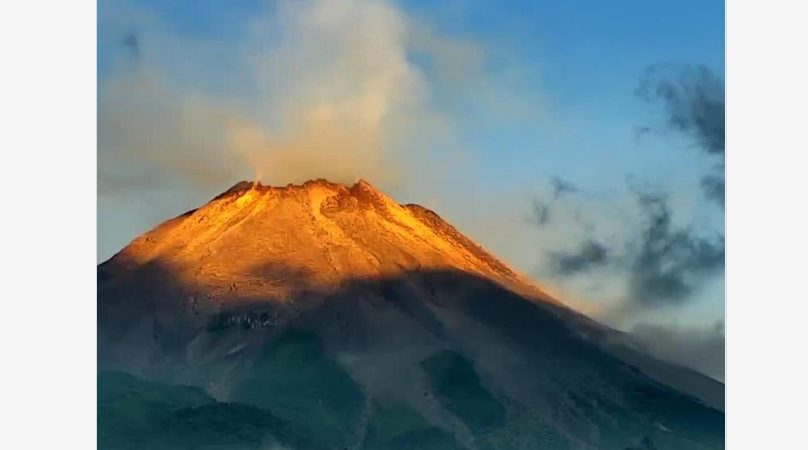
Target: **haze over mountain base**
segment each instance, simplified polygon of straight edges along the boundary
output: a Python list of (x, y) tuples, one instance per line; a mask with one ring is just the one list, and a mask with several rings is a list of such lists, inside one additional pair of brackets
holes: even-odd
[(198, 209), (168, 221), (140, 237), (98, 268), (99, 448), (488, 449), (715, 449), (724, 447), (723, 385), (696, 372), (657, 360), (636, 347), (622, 335), (570, 309), (467, 238), (433, 212), (416, 205), (400, 205), (363, 181), (349, 187), (321, 180), (277, 188), (242, 182)]

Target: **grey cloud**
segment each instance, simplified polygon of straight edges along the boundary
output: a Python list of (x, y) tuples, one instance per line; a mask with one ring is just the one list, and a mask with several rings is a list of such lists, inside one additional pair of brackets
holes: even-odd
[(550, 222), (550, 205), (537, 199), (534, 199), (533, 210), (533, 214), (532, 218), (535, 223), (540, 226), (544, 226)]
[(709, 69), (702, 66), (688, 66), (680, 67), (665, 65), (653, 65), (647, 69), (641, 80), (637, 93), (639, 97), (649, 102), (662, 101), (665, 107), (668, 125), (676, 130), (693, 136), (704, 151), (710, 154), (725, 154), (725, 91), (724, 82)]
[(568, 276), (578, 274), (606, 264), (610, 261), (611, 254), (605, 246), (594, 240), (588, 239), (582, 243), (580, 247), (573, 253), (551, 252), (549, 255), (552, 266), (555, 273)]
[(574, 194), (579, 192), (578, 188), (572, 183), (557, 177), (553, 177), (550, 181), (550, 185), (551, 193), (547, 199), (547, 195), (541, 198), (537, 197), (533, 198), (533, 213), (530, 219), (536, 225), (542, 227), (548, 225), (552, 218), (552, 211), (556, 202), (563, 196), (570, 194)]
[(138, 36), (134, 31), (129, 31), (123, 38), (122, 43), (128, 54), (132, 59), (137, 60), (141, 57), (141, 47), (140, 40)]
[[(725, 140), (725, 82), (708, 68), (701, 66), (687, 66), (655, 65), (648, 68), (641, 79), (637, 94), (642, 99), (650, 103), (662, 102), (665, 109), (667, 126), (676, 131), (693, 137), (701, 150), (706, 154), (721, 159), (715, 167), (714, 173), (703, 177), (701, 184), (706, 198), (715, 202), (723, 208), (725, 204), (725, 189), (724, 160), (726, 151)], [(645, 132), (650, 131), (649, 127), (641, 127)]]
[[(573, 221), (563, 225), (549, 223), (556, 199), (546, 202), (534, 198), (534, 222), (538, 227), (563, 226), (566, 236), (579, 236), (576, 241), (562, 250), (548, 249), (544, 254), (551, 275), (571, 278), (583, 273), (594, 275), (610, 273), (624, 278), (626, 282), (624, 296), (628, 308), (650, 309), (687, 303), (704, 284), (723, 271), (725, 263), (725, 240), (723, 235), (707, 236), (690, 227), (677, 226), (674, 222), (669, 199), (666, 193), (648, 188), (629, 178), (628, 184), (639, 212), (633, 215), (626, 211), (615, 210), (617, 215), (622, 216), (623, 225), (615, 230), (620, 236), (615, 236), (613, 241), (599, 229), (605, 225), (592, 218), (584, 199), (574, 196), (566, 199), (565, 207), (574, 209), (568, 216)], [(718, 178), (717, 183), (724, 179)]]
[(636, 192), (645, 222), (644, 226), (637, 240), (637, 251), (631, 256), (629, 286), (629, 296), (631, 301), (644, 306), (659, 306), (669, 303), (680, 303), (686, 301), (707, 278), (723, 270), (725, 261), (725, 244), (723, 236), (713, 239), (702, 238), (689, 228), (676, 229), (672, 223), (672, 216), (667, 196), (663, 194), (640, 191)]
[(578, 188), (573, 184), (558, 177), (551, 178), (551, 183), (553, 191), (553, 198), (556, 199), (560, 197), (565, 194), (578, 192)]
[(724, 171), (723, 166), (720, 167), (721, 173), (719, 174), (713, 174), (703, 177), (701, 181), (701, 186), (705, 196), (718, 204), (723, 208), (725, 207), (725, 178), (723, 172)]

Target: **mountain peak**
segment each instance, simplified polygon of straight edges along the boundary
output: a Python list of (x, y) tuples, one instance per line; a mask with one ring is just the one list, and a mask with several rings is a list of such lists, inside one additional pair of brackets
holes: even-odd
[(370, 183), (363, 179), (359, 179), (352, 187), (351, 189), (361, 190), (366, 191), (370, 191), (377, 192), (379, 191), (370, 184)]
[(235, 196), (239, 196), (249, 191), (266, 192), (283, 192), (306, 191), (313, 189), (320, 188), (335, 190), (347, 190), (358, 197), (375, 198), (387, 198), (387, 196), (364, 179), (360, 179), (352, 185), (333, 182), (323, 178), (306, 181), (300, 184), (290, 183), (284, 186), (279, 186), (265, 185), (258, 181), (251, 181), (243, 180), (238, 182), (218, 196), (213, 199), (216, 200), (226, 197)]

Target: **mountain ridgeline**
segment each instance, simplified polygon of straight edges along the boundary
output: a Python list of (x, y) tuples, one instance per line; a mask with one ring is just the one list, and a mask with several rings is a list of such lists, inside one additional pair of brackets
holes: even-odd
[(512, 450), (520, 449), (720, 449), (724, 447), (723, 384), (695, 372), (654, 358), (621, 334), (566, 307), (429, 210), (417, 205), (400, 205), (362, 180), (351, 187), (320, 180), (278, 188), (243, 181), (203, 206), (164, 223), (141, 236), (98, 267), (98, 440), (100, 449), (425, 449)]

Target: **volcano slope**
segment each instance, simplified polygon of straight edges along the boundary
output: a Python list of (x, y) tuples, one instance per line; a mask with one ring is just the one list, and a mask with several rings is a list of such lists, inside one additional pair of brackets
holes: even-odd
[(718, 449), (724, 446), (723, 384), (686, 369), (652, 358), (622, 335), (564, 306), (427, 209), (416, 205), (400, 205), (362, 180), (350, 187), (319, 180), (280, 188), (242, 182), (200, 208), (166, 222), (143, 235), (98, 268), (99, 448), (457, 449)]

